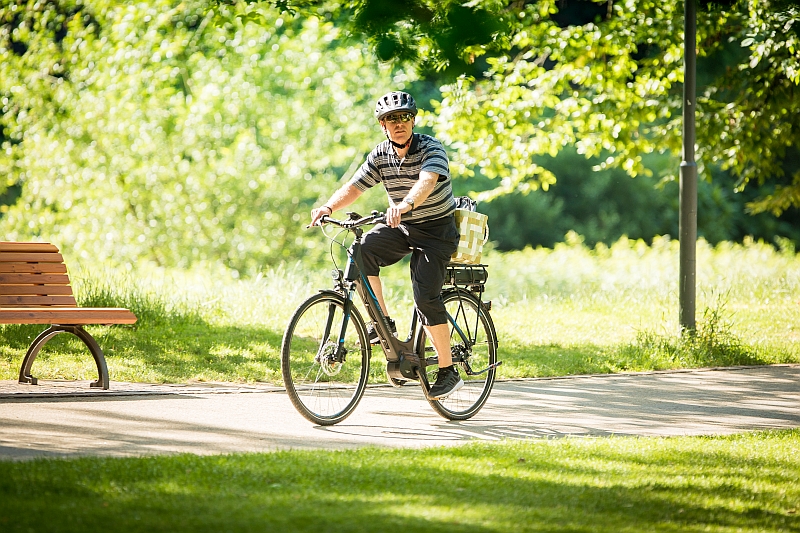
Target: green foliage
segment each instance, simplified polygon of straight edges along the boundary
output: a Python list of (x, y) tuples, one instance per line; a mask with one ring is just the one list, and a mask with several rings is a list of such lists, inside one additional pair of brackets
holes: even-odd
[(722, 35), (742, 46), (749, 54), (706, 89), (698, 103), (705, 108), (700, 125), (705, 135), (699, 141), (709, 143), (709, 149), (703, 151), (708, 161), (719, 163), (723, 169), (731, 168), (740, 178), (740, 188), (751, 181), (760, 185), (771, 179), (777, 182), (762, 198), (749, 204), (753, 212), (770, 211), (778, 215), (790, 207), (800, 207), (800, 162), (796, 157), (800, 142), (800, 103), (797, 96), (800, 83), (800, 5), (794, 2), (770, 2), (765, 10), (763, 2), (749, 0), (745, 3), (747, 11), (736, 24), (733, 32), (726, 31)]
[[(566, 148), (553, 159), (546, 156), (535, 158), (536, 162), (552, 171), (557, 180), (547, 192), (539, 190), (501, 195), (488, 202), (480, 202), (478, 209), (489, 216), (490, 239), (499, 251), (523, 249), (526, 245), (552, 247), (571, 231), (580, 235), (589, 247), (601, 242), (609, 246), (624, 236), (651, 242), (660, 236), (678, 236), (678, 182), (662, 178), (678, 166), (678, 158), (654, 154), (643, 157), (643, 162), (655, 175), (631, 178), (620, 168), (592, 169), (600, 160), (586, 158), (571, 148)], [(776, 244), (780, 238), (800, 243), (800, 211), (794, 210), (777, 217), (769, 213), (750, 214), (746, 212), (746, 205), (758, 195), (754, 187), (735, 193), (735, 178), (718, 169), (708, 168), (709, 179), (698, 182), (698, 235), (713, 244), (725, 241), (741, 242), (748, 236)], [(460, 194), (492, 189), (495, 183), (481, 176), (456, 182)]]
[(341, 31), (322, 18), (299, 19), (264, 10), (259, 25), (241, 20), (234, 6), (206, 13), (204, 2), (162, 1), (124, 5), (109, 0), (88, 4), (59, 2), (31, 5), (31, 9), (1, 8), (0, 54), (4, 135), (0, 174), (24, 185), (21, 199), (0, 221), (0, 231), (9, 241), (35, 237), (60, 243), (66, 252), (86, 261), (98, 259), (132, 264), (147, 259), (166, 266), (221, 260), (230, 267), (255, 272), (268, 261), (320, 254), (319, 240), (301, 230), (311, 206), (333, 189), (340, 175), (351, 173), (380, 135), (369, 112), (378, 93), (404, 84), (404, 74), (380, 69), (363, 47), (343, 45)]
[(656, 136), (654, 129), (668, 121), (677, 104), (670, 98), (672, 87), (681, 80), (681, 19), (675, 5), (643, 0), (639, 2), (614, 3), (612, 17), (599, 23), (563, 28), (550, 16), (557, 11), (556, 2), (541, 2), (521, 10), (511, 43), (513, 53), (490, 60), (489, 73), (482, 79), (463, 78), (444, 89), (435, 124), (436, 132), (457, 150), (456, 167), (468, 174), (477, 168), (484, 176), (501, 181), (487, 197), (505, 192), (546, 189), (555, 182), (552, 172), (533, 161), (534, 156), (546, 155), (555, 156), (564, 146), (575, 145), (580, 153), (589, 156), (608, 155), (599, 166), (619, 165), (633, 175), (645, 172), (641, 155), (669, 148), (663, 144), (671, 139)]
[[(357, 2), (170, 0), (131, 4), (109, 0), (30, 2), (4, 4), (0, 9), (0, 229), (4, 239), (41, 239), (59, 243), (71, 260), (87, 265), (98, 260), (133, 266), (144, 261), (181, 268), (220, 261), (242, 273), (255, 274), (269, 264), (301, 256), (313, 261), (326, 251), (316, 233), (301, 230), (310, 208), (351, 174), (380, 136), (369, 111), (376, 96), (391, 88), (413, 87), (421, 101), (437, 96), (436, 84), (460, 72), (468, 73), (443, 89), (437, 116), (423, 113), (421, 126), (451, 144), (454, 171), (465, 190), (489, 198), (504, 192), (532, 193), (487, 204), (501, 250), (557, 242), (571, 229), (591, 243), (615, 241), (620, 235), (649, 239), (658, 234), (674, 234), (674, 182), (651, 196), (650, 185), (677, 170), (674, 157), (667, 168), (658, 163), (658, 152), (678, 153), (682, 71), (682, 13), (678, 4), (639, 0), (620, 2), (453, 2), (361, 0)], [(715, 184), (700, 184), (700, 234), (711, 242), (772, 234), (798, 240), (784, 221), (743, 220), (740, 206), (779, 213), (797, 202), (799, 148), (797, 144), (797, 2), (774, 0), (770, 3), (720, 2), (699, 12), (699, 156), (703, 176)], [(412, 63), (428, 79), (378, 63), (369, 46), (383, 59)], [(574, 157), (574, 151), (604, 173), (595, 173)], [(627, 183), (617, 169), (646, 179)], [(355, 208), (380, 206), (374, 195)], [(759, 183), (758, 196), (744, 184)], [(368, 43), (359, 43), (352, 36), (368, 35)]]
[[(448, 82), (459, 72), (462, 77), (445, 87), (437, 117), (427, 122), (457, 153), (455, 168), (465, 177), (475, 172), (500, 182), (482, 193), (483, 199), (515, 191), (546, 190), (557, 180), (552, 168), (536, 160), (536, 156), (557, 154), (562, 148), (573, 145), (589, 158), (600, 157), (597, 168), (620, 167), (632, 176), (651, 174), (644, 160), (652, 152), (680, 153), (681, 145), (684, 16), (679, 2), (665, 4), (649, 0), (605, 1), (473, 2), (463, 5), (453, 2), (361, 0), (347, 3), (340, 13), (353, 9), (357, 15), (339, 23), (368, 36), (376, 54), (382, 60), (414, 64), (427, 77)], [(700, 168), (730, 170), (738, 179), (735, 188), (740, 192), (749, 182), (759, 187), (759, 197), (748, 203), (750, 212), (770, 211), (777, 215), (800, 204), (800, 177), (796, 88), (800, 83), (798, 45), (800, 34), (800, 4), (795, 0), (721, 0), (701, 3), (697, 21), (698, 63), (698, 155)]]
[[(595, 171), (591, 168), (598, 160), (587, 159), (571, 148), (560, 151), (556, 158), (540, 157), (535, 159), (536, 164), (549, 168), (557, 179), (547, 192), (539, 190), (497, 196), (488, 202), (480, 202), (478, 210), (489, 215), (490, 237), (499, 250), (523, 249), (526, 245), (552, 247), (571, 231), (581, 236), (587, 245), (592, 246), (598, 243), (612, 244), (623, 236), (651, 241), (658, 236), (677, 234), (677, 193), (671, 182), (660, 188), (658, 176), (642, 176), (632, 181), (621, 169), (614, 168)], [(668, 158), (647, 157), (648, 168), (661, 172), (674, 161)], [(474, 191), (491, 190), (493, 183), (488, 180), (474, 178), (466, 181), (477, 186)], [(714, 210), (708, 215), (719, 224), (718, 210)], [(701, 224), (698, 234), (703, 235), (705, 227)]]
[[(580, 25), (568, 25), (569, 17), (558, 18), (558, 10), (569, 4), (550, 0), (521, 7), (506, 54), (488, 59), (489, 69), (482, 77), (465, 76), (443, 88), (443, 97), (432, 124), (438, 135), (456, 150), (455, 166), (464, 176), (476, 172), (496, 181), (496, 186), (482, 194), (485, 199), (508, 192), (547, 189), (556, 181), (551, 169), (538, 163), (536, 156), (557, 154), (564, 147), (573, 145), (586, 157), (603, 157), (597, 168), (617, 166), (633, 176), (650, 173), (642, 158), (653, 152), (679, 153), (681, 146), (683, 59), (683, 14), (679, 4), (637, 0), (612, 3), (608, 15)], [(752, 0), (698, 12), (697, 34), (701, 85), (698, 92), (697, 157), (701, 164), (715, 164), (739, 177), (739, 188), (752, 181), (759, 185), (788, 176), (788, 181), (761, 192), (767, 195), (749, 206), (754, 211), (770, 210), (777, 214), (792, 206), (800, 206), (800, 168), (792, 157), (798, 147), (798, 42), (799, 8), (792, 2), (763, 3)]]
[[(352, 0), (345, 2), (318, 0), (240, 0), (258, 9), (269, 6), (283, 12), (313, 17), (323, 13), (352, 34), (357, 35), (369, 42), (373, 52), (380, 61), (412, 64), (422, 72), (438, 79), (452, 79), (462, 73), (476, 71), (476, 58), (507, 49), (509, 29), (515, 15), (505, 2), (497, 0), (484, 0), (464, 3), (456, 0)], [(211, 4), (219, 6), (231, 3), (227, 0), (210, 0)]]
[(420, 70), (441, 77), (452, 77), (469, 69), (476, 57), (505, 46), (511, 15), (502, 13), (500, 8), (504, 4), (495, 0), (480, 2), (464, 3), (452, 0), (441, 1), (417, 0), (399, 2), (390, 0), (363, 0), (356, 3), (356, 13), (350, 26), (357, 31), (367, 35), (378, 58), (383, 61), (408, 61), (416, 63)]

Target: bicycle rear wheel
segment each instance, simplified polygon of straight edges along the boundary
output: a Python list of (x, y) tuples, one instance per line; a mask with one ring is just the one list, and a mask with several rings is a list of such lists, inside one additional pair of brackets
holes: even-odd
[(367, 383), (371, 350), (364, 322), (357, 310), (352, 308), (343, 338), (344, 342), (341, 349), (338, 341), (344, 318), (345, 299), (341, 295), (331, 292), (323, 292), (308, 299), (298, 307), (291, 320), (282, 340), (281, 368), (285, 386), (292, 403), (305, 418), (319, 425), (331, 425), (340, 422), (352, 413), (362, 397)]
[[(444, 303), (451, 321), (450, 326), (451, 350), (454, 363), (464, 381), (464, 386), (442, 400), (427, 400), (437, 413), (450, 420), (466, 420), (475, 415), (485, 403), (493, 386), (496, 370), (489, 367), (497, 362), (497, 349), (496, 333), (490, 315), (479, 299), (471, 293), (461, 290), (452, 290), (443, 294)], [(422, 385), (429, 388), (429, 383), (435, 381), (436, 364), (430, 364), (436, 359), (428, 357), (429, 365), (425, 370), (427, 382)], [(433, 349), (429, 339), (426, 339), (425, 353), (433, 355)], [(477, 372), (487, 369), (484, 373), (470, 376), (466, 371)]]

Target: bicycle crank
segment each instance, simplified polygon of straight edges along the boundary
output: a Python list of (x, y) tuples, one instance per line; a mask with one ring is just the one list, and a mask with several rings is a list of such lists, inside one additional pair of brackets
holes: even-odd
[(417, 380), (417, 371), (419, 368), (419, 359), (416, 355), (408, 354), (401, 354), (399, 361), (393, 361), (387, 362), (387, 375), (391, 378), (398, 380)]

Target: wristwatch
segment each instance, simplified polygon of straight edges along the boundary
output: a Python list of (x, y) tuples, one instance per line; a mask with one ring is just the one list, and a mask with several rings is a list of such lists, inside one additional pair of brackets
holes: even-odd
[(415, 204), (414, 200), (410, 197), (406, 197), (403, 201), (409, 205), (411, 209), (409, 210), (413, 210), (415, 206)]

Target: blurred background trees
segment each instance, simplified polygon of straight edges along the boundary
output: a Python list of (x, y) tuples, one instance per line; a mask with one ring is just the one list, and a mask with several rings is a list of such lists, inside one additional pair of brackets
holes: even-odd
[(148, 259), (162, 265), (188, 266), (197, 261), (220, 260), (237, 270), (255, 269), (267, 261), (301, 258), (316, 246), (301, 230), (311, 206), (334, 188), (339, 177), (352, 171), (375, 142), (375, 130), (370, 110), (377, 97), (391, 87), (406, 84), (404, 72), (379, 67), (365, 46), (342, 43), (341, 31), (323, 18), (289, 17), (271, 9), (263, 12), (258, 24), (239, 20), (232, 11), (209, 12), (203, 2), (158, 1), (134, 4), (110, 1), (88, 2), (40, 2), (2, 9), (5, 45), (2, 49), (3, 152), (0, 158), (0, 175), (10, 179), (5, 185), (22, 186), (17, 199), (3, 215), (1, 235), (8, 240), (38, 237), (63, 243), (65, 248), (79, 250), (84, 257), (129, 262)]
[[(412, 91), (425, 109), (418, 130), (433, 133), (448, 144), (458, 192), (484, 198), (480, 209), (490, 215), (491, 238), (501, 250), (553, 245), (575, 230), (588, 244), (677, 233), (677, 185), (682, 69), (682, 13), (679, 6), (646, 0), (553, 0), (477, 3), (371, 0), (344, 2), (296, 1), (158, 0), (137, 4), (108, 0), (33, 0), (0, 6), (0, 235), (7, 240), (38, 238), (58, 242), (81, 257), (131, 265), (142, 260), (179, 268), (217, 260), (241, 273), (252, 273), (275, 261), (318, 258), (325, 251), (315, 233), (302, 230), (310, 208), (350, 175), (382, 136), (372, 117), (373, 102), (381, 93), (398, 88)], [(754, 238), (800, 242), (800, 206), (798, 12), (795, 1), (703, 3), (699, 27), (698, 159), (701, 163), (699, 234), (712, 242)], [(380, 207), (385, 200), (376, 193), (357, 208)]]

